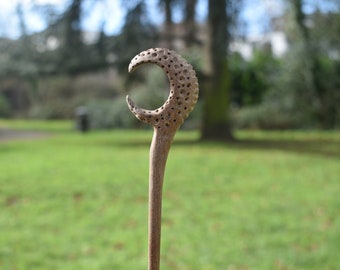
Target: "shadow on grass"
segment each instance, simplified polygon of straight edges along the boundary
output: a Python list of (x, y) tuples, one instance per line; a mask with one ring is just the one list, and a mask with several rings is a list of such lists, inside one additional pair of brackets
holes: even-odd
[[(184, 132), (174, 138), (173, 147), (187, 147), (189, 152), (191, 147), (205, 149), (214, 147), (239, 151), (248, 150), (279, 151), (290, 152), (307, 155), (319, 155), (331, 158), (340, 158), (340, 132), (328, 133), (318, 132), (314, 133), (302, 132), (268, 132), (258, 133), (250, 131), (242, 133), (234, 142), (216, 141), (202, 141), (198, 139), (198, 133), (189, 133)], [(123, 136), (123, 132), (121, 139), (119, 136), (112, 140), (105, 136), (104, 138), (95, 140), (95, 144), (105, 147), (135, 147), (149, 148), (151, 141), (152, 133), (141, 133), (137, 136), (133, 135)], [(14, 140), (33, 139), (40, 139), (51, 135), (45, 132), (8, 130), (0, 129), (0, 140), (1, 152), (5, 151), (6, 145), (1, 143)], [(79, 140), (79, 143), (87, 144), (88, 140)]]
[(270, 139), (243, 139), (233, 143), (227, 144), (227, 146), (234, 149), (245, 150), (252, 150), (250, 149), (259, 150), (264, 150), (268, 151), (272, 150), (290, 152), (301, 154), (321, 155), (325, 157), (336, 158), (340, 158), (340, 143), (336, 141), (315, 139), (313, 140), (300, 140), (292, 139), (288, 140)]
[[(311, 138), (307, 139), (295, 138), (287, 138), (283, 139), (279, 138), (256, 138), (252, 139), (246, 138), (238, 139), (232, 142), (218, 141), (202, 141), (198, 139), (186, 138), (179, 138), (174, 140), (173, 147), (179, 146), (182, 147), (201, 147), (203, 151), (207, 148), (214, 147), (218, 147), (222, 148), (242, 151), (247, 150), (279, 151), (290, 152), (307, 155), (320, 155), (331, 158), (340, 158), (340, 139), (320, 138)], [(147, 147), (151, 144), (151, 139), (144, 139), (127, 141), (123, 140), (119, 142), (119, 147)]]

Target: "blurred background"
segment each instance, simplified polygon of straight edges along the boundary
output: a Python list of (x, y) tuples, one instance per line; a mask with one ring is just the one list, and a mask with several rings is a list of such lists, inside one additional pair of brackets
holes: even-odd
[[(110, 0), (13, 0), (0, 2), (0, 118), (51, 119), (68, 119), (73, 118), (77, 107), (85, 106), (91, 118), (91, 128), (129, 128), (140, 125), (128, 112), (124, 99), (128, 91), (137, 103), (153, 109), (162, 104), (168, 94), (167, 83), (161, 71), (156, 68), (142, 69), (129, 77), (127, 70), (128, 62), (141, 51), (153, 47), (163, 46), (174, 49), (185, 57), (195, 68), (199, 77), (201, 92), (201, 101), (186, 124), (185, 128), (201, 128), (203, 136), (214, 137), (214, 133), (205, 130), (225, 129), (224, 135), (231, 135), (231, 128), (289, 129), (303, 128), (326, 129), (340, 128), (340, 2), (336, 0), (241, 0), (212, 1), (204, 0), (132, 0), (126, 1)], [(211, 112), (217, 109), (225, 116), (222, 120), (215, 119)], [(215, 84), (217, 77), (222, 78), (223, 83)]]
[[(132, 73), (128, 74), (128, 64), (135, 55), (151, 47), (166, 47), (176, 50), (194, 66), (200, 83), (200, 99), (182, 128), (193, 131), (177, 132), (167, 165), (163, 191), (162, 247), (162, 270), (244, 270), (339, 269), (340, 225), (340, 135), (340, 0), (56, 0), (0, 0), (0, 269), (64, 269), (107, 269), (130, 270), (146, 269), (147, 257), (148, 154), (152, 130), (143, 125), (129, 112), (125, 99), (127, 93), (141, 107), (157, 109), (169, 95), (168, 82), (163, 71), (155, 65), (146, 65)], [(75, 131), (74, 124), (81, 130), (93, 129), (84, 136)]]

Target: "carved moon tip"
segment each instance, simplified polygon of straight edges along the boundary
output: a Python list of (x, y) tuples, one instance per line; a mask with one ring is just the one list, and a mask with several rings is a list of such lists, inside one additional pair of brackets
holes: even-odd
[(191, 65), (183, 58), (174, 51), (164, 48), (153, 48), (142, 52), (135, 56), (131, 61), (128, 68), (129, 72), (133, 72), (136, 68), (145, 63), (152, 63), (161, 67), (167, 74), (170, 84), (170, 93), (168, 98), (164, 104), (159, 108), (153, 111), (141, 109), (127, 96), (126, 98), (130, 111), (140, 120), (154, 126), (167, 128), (170, 127), (177, 128), (182, 124), (194, 107), (198, 98), (199, 88), (196, 74)]
[(131, 111), (132, 111), (133, 103), (133, 102), (129, 96), (128, 94), (126, 97), (126, 101), (130, 110)]

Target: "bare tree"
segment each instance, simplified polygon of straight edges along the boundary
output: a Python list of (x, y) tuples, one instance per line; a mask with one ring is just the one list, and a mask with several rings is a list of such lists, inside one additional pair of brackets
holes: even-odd
[(302, 61), (304, 70), (303, 71), (305, 83), (305, 90), (301, 93), (305, 100), (306, 104), (313, 104), (311, 107), (311, 114), (315, 114), (318, 119), (320, 125), (325, 127), (329, 124), (327, 122), (329, 111), (323, 101), (325, 98), (325, 92), (322, 85), (319, 74), (321, 71), (320, 55), (320, 51), (314, 43), (312, 39), (311, 33), (310, 29), (306, 26), (306, 15), (303, 10), (304, 0), (289, 0), (292, 8), (294, 21), (299, 34), (299, 39), (301, 43), (302, 49), (302, 54), (299, 60)]
[(227, 58), (227, 54), (229, 45), (232, 22), (232, 16), (234, 16), (231, 11), (231, 10), (236, 1), (230, 0), (209, 0), (208, 11), (209, 45), (209, 61), (210, 69), (207, 82), (204, 86), (205, 103), (203, 111), (202, 139), (233, 140), (233, 135), (231, 129), (229, 110), (229, 97), (230, 79)]
[(173, 8), (174, 2), (177, 0), (159, 0), (159, 4), (164, 11), (165, 15), (164, 20), (164, 26), (163, 35), (162, 39), (164, 40), (164, 46), (169, 48), (173, 48)]
[(188, 47), (196, 43), (196, 19), (195, 21), (196, 10), (197, 0), (186, 0), (185, 5), (185, 13), (184, 22), (186, 30), (185, 40), (186, 44)]

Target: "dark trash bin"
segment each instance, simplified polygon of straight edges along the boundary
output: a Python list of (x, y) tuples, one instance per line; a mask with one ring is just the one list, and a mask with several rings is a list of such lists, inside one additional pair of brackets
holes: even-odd
[(85, 133), (86, 132), (90, 129), (90, 124), (88, 112), (87, 108), (84, 106), (79, 106), (81, 107), (77, 107), (75, 111), (76, 121), (76, 129), (81, 132)]

